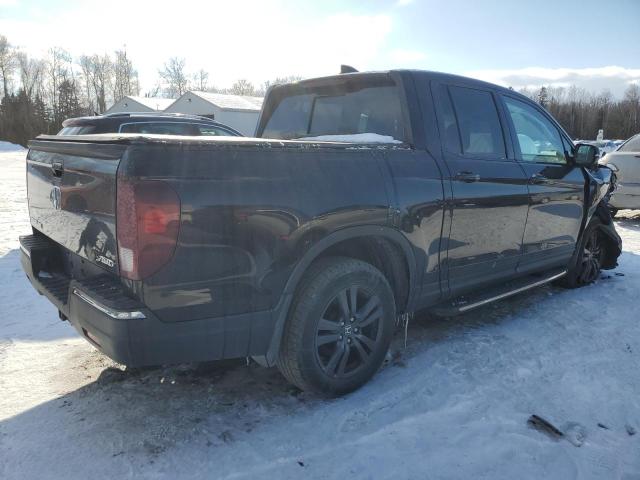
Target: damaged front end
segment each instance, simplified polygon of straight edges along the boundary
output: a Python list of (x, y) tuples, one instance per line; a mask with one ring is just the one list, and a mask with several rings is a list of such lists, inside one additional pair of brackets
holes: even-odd
[(611, 195), (615, 191), (616, 185), (616, 176), (614, 171), (606, 166), (602, 165), (598, 165), (591, 169), (585, 169), (587, 178), (586, 207), (587, 205), (586, 226), (595, 215), (599, 221), (599, 229), (603, 235), (603, 239), (607, 247), (601, 260), (601, 269), (611, 269), (617, 267), (617, 260), (622, 251), (622, 240), (616, 231), (612, 216), (608, 205), (608, 201)]

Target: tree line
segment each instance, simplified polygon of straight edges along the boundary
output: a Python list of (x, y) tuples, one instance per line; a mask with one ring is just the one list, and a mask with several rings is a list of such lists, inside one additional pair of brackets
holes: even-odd
[(111, 103), (127, 95), (138, 95), (140, 91), (137, 73), (125, 49), (117, 50), (111, 55), (83, 55), (74, 60), (67, 50), (57, 47), (49, 49), (45, 58), (35, 58), (12, 46), (4, 35), (0, 35), (0, 82), (2, 87), (0, 105), (0, 139), (23, 145), (29, 140), (42, 133), (55, 134), (61, 127), (62, 122), (67, 118), (104, 112)]
[[(107, 54), (82, 55), (75, 59), (65, 50), (57, 47), (49, 50), (44, 58), (35, 58), (11, 45), (6, 36), (0, 35), (0, 130), (0, 139), (23, 145), (41, 133), (58, 133), (65, 118), (104, 113), (112, 104), (128, 95), (141, 95), (138, 73), (124, 48)], [(564, 127), (573, 138), (594, 139), (599, 129), (603, 129), (606, 138), (625, 139), (640, 131), (640, 86), (631, 83), (621, 99), (615, 99), (609, 90), (595, 94), (578, 87), (543, 87), (538, 90), (520, 90), (547, 109)], [(299, 76), (280, 77), (257, 86), (245, 79), (239, 79), (227, 88), (219, 88), (211, 82), (209, 73), (205, 70), (189, 71), (184, 58), (172, 57), (158, 71), (157, 83), (143, 95), (153, 97), (176, 98), (190, 90), (194, 90), (262, 97), (271, 85), (300, 80)]]
[(626, 139), (635, 134), (640, 133), (640, 88), (639, 84), (631, 83), (626, 89), (621, 99), (615, 99), (610, 91), (604, 90), (598, 94), (591, 93), (582, 88), (572, 86), (567, 88), (559, 87), (542, 87), (538, 90), (519, 90), (523, 94), (536, 101), (550, 112), (574, 139), (595, 140), (599, 129), (603, 130), (604, 138), (613, 139)]
[[(0, 35), (0, 139), (23, 145), (40, 134), (55, 134), (61, 129), (62, 123), (66, 118), (104, 113), (111, 105), (126, 96), (142, 94), (137, 71), (124, 48), (109, 54), (82, 55), (76, 59), (61, 47), (51, 48), (44, 58), (35, 58), (13, 46), (5, 36)], [(150, 97), (176, 98), (189, 90), (197, 90), (255, 96), (262, 96), (271, 84), (300, 80), (297, 76), (283, 77), (257, 86), (245, 79), (236, 80), (230, 88), (218, 88), (210, 83), (208, 72), (202, 70), (192, 73), (187, 71), (184, 59), (170, 58), (158, 72), (158, 80), (152, 89), (143, 94)]]

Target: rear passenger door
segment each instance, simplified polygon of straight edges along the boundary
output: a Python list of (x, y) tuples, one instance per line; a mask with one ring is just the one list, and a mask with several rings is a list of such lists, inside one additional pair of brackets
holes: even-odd
[(436, 84), (434, 89), (436, 108), (443, 151), (452, 198), (449, 210), (451, 221), (447, 250), (447, 262), (450, 293), (455, 294), (483, 283), (497, 280), (514, 275), (520, 256), (528, 206), (528, 195), (526, 177), (520, 165), (514, 160), (511, 145), (508, 139), (494, 94), (491, 90), (459, 85)]
[(572, 255), (579, 235), (584, 209), (584, 190), (585, 180), (582, 170), (574, 164), (571, 155), (573, 148), (571, 141), (562, 134), (557, 126), (540, 107), (526, 100), (506, 95), (501, 96), (510, 126), (516, 157), (527, 175), (530, 201), (527, 223), (523, 241), (523, 256), (519, 271), (538, 270), (566, 264)]

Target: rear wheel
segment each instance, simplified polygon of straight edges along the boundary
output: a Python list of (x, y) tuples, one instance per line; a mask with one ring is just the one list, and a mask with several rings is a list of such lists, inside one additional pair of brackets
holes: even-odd
[(604, 250), (605, 246), (599, 228), (600, 223), (595, 218), (585, 230), (582, 237), (576, 262), (568, 271), (563, 284), (571, 288), (575, 288), (590, 284), (599, 277), (601, 270), (602, 260), (605, 254)]
[(379, 270), (362, 261), (343, 257), (332, 257), (319, 261), (311, 267), (305, 276), (294, 300), (285, 328), (278, 360), (278, 367), (286, 378), (301, 389), (329, 395), (338, 395), (357, 389), (372, 377), (383, 362), (391, 340), (395, 316), (394, 296), (386, 279)]

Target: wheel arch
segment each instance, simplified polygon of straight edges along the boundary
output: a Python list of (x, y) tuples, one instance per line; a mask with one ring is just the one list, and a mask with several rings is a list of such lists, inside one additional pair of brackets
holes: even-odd
[(274, 365), (279, 349), (284, 327), (294, 295), (304, 275), (308, 269), (315, 261), (331, 252), (333, 248), (350, 241), (360, 239), (387, 242), (399, 251), (404, 258), (406, 265), (408, 280), (408, 293), (404, 306), (398, 309), (398, 312), (408, 312), (412, 310), (418, 284), (415, 254), (408, 240), (398, 231), (390, 227), (365, 225), (345, 228), (331, 233), (316, 242), (297, 262), (285, 285), (283, 292), (277, 305), (273, 312), (275, 316), (273, 333), (268, 352), (265, 356), (253, 357), (258, 363), (269, 366)]

